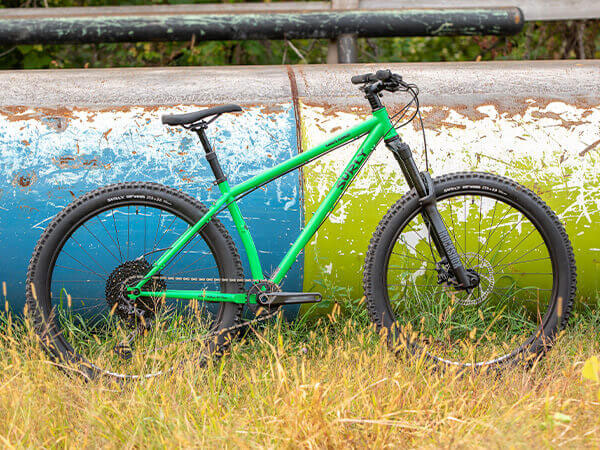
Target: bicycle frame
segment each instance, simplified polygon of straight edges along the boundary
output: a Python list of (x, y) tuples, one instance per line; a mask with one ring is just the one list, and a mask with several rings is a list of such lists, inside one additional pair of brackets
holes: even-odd
[[(246, 303), (248, 298), (246, 293), (224, 293), (219, 291), (199, 290), (169, 290), (158, 292), (141, 290), (148, 280), (166, 266), (171, 258), (175, 256), (197, 232), (215, 216), (225, 206), (229, 211), (247, 254), (252, 278), (258, 281), (265, 279), (256, 247), (236, 201), (241, 196), (331, 151), (365, 135), (366, 137), (344, 170), (317, 209), (269, 279), (274, 283), (281, 282), (301, 251), (324, 222), (355, 177), (360, 171), (368, 158), (382, 139), (389, 139), (397, 135), (385, 108), (381, 108), (373, 112), (372, 117), (358, 125), (337, 135), (330, 140), (307, 151), (299, 154), (231, 188), (226, 180), (218, 184), (221, 194), (201, 220), (189, 228), (159, 257), (145, 277), (132, 288), (128, 288), (130, 298), (134, 299), (141, 296), (148, 296), (183, 299), (195, 299), (214, 302)], [(256, 303), (255, 298), (251, 298), (249, 303)]]

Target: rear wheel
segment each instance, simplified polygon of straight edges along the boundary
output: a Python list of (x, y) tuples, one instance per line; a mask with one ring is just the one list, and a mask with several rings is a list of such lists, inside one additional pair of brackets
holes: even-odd
[[(142, 297), (133, 302), (128, 298), (126, 289), (141, 279), (148, 271), (155, 260), (191, 225), (197, 222), (207, 211), (206, 207), (194, 199), (174, 189), (151, 183), (124, 183), (100, 188), (81, 197), (61, 211), (47, 227), (36, 246), (29, 266), (27, 282), (27, 302), (43, 345), (56, 358), (64, 363), (73, 363), (88, 376), (107, 374), (122, 378), (148, 377), (170, 370), (186, 359), (199, 357), (207, 352), (221, 351), (231, 338), (223, 331), (239, 323), (242, 305), (230, 303), (209, 303), (187, 300)], [(213, 219), (148, 283), (150, 290), (158, 292), (168, 289), (220, 290), (228, 293), (243, 292), (243, 271), (239, 255), (231, 238), (218, 219)], [(201, 338), (211, 335), (211, 339), (203, 343)]]
[(455, 289), (449, 280), (421, 215), (421, 207), (414, 191), (407, 194), (390, 209), (379, 225), (371, 241), (365, 263), (364, 288), (370, 315), (378, 327), (386, 330), (391, 344), (402, 346), (439, 363), (467, 367), (490, 367), (517, 360), (533, 360), (551, 346), (559, 331), (565, 324), (572, 308), (576, 285), (576, 277), (574, 257), (566, 232), (557, 217), (536, 194), (508, 179), (490, 174), (476, 173), (461, 173), (444, 176), (435, 180), (437, 207), (466, 269), (475, 271), (480, 279), (477, 287), (470, 292)]

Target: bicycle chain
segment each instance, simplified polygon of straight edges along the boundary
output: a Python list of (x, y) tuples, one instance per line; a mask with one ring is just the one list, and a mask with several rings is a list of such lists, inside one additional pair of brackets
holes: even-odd
[[(158, 278), (169, 281), (192, 281), (233, 282), (249, 282), (253, 284), (268, 283), (274, 285), (279, 292), (281, 289), (278, 284), (266, 279), (261, 280), (251, 279), (221, 278), (208, 278), (186, 277), (177, 277), (160, 276), (150, 278)], [(260, 305), (258, 305), (257, 316), (252, 320), (240, 323), (227, 328), (210, 333), (202, 338), (201, 340), (205, 340), (211, 337), (241, 328), (248, 327), (275, 317), (279, 311), (279, 308), (276, 309), (264, 315), (258, 315), (261, 309), (265, 311), (269, 311)]]
[(186, 277), (178, 277), (158, 276), (154, 276), (149, 279), (158, 279), (176, 281), (209, 281), (240, 282), (245, 282), (260, 283), (264, 282), (273, 283), (269, 280), (263, 279), (264, 280), (248, 279), (224, 278), (208, 278)]

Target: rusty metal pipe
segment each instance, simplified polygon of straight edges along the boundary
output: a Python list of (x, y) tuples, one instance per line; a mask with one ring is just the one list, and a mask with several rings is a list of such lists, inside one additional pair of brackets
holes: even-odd
[(68, 16), (57, 16), (53, 13), (20, 14), (15, 10), (4, 10), (0, 19), (0, 42), (6, 45), (45, 43), (65, 44), (70, 43), (127, 42), (148, 41), (188, 41), (194, 36), (196, 41), (223, 40), (318, 38), (333, 38), (346, 34), (355, 34), (360, 37), (480, 35), (511, 35), (519, 32), (523, 25), (523, 16), (519, 8), (475, 9), (417, 9), (291, 12), (247, 13), (191, 13), (171, 14), (163, 9), (153, 12), (153, 6), (148, 7), (130, 8), (120, 14), (117, 8), (112, 8), (109, 13), (103, 14), (101, 8), (86, 8), (84, 13), (79, 13), (77, 8), (64, 8), (71, 11)]

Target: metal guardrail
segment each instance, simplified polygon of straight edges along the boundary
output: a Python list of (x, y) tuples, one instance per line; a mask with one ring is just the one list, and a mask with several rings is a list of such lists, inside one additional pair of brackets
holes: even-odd
[(44, 11), (19, 14), (9, 10), (10, 14), (0, 17), (0, 41), (6, 44), (59, 43), (127, 42), (138, 41), (189, 40), (194, 36), (196, 40), (290, 39), (299, 38), (331, 38), (348, 33), (353, 33), (361, 37), (454, 35), (490, 34), (497, 35), (514, 34), (522, 28), (523, 21), (520, 11), (516, 8), (484, 9), (440, 9), (340, 11), (336, 10), (326, 11), (266, 12), (240, 13), (233, 8), (227, 12), (199, 12), (207, 8), (194, 8), (195, 12), (181, 7), (177, 12), (151, 6), (119, 8), (112, 8), (106, 12), (101, 8), (86, 8), (86, 12), (63, 9), (64, 15), (46, 15)]
[(331, 0), (331, 1), (305, 2), (190, 4), (110, 7), (87, 7), (16, 9), (0, 9), (0, 42), (10, 45), (38, 43), (83, 43), (164, 40), (209, 40), (327, 38), (335, 39), (329, 47), (328, 62), (356, 62), (356, 37), (461, 35), (478, 34), (506, 35), (520, 32), (524, 21), (585, 19), (600, 18), (600, 0), (476, 0), (404, 0), (401, 4), (393, 0)]
[(519, 8), (399, 8), (391, 3), (384, 9), (357, 9), (359, 0), (333, 0), (333, 2), (306, 2), (162, 5), (115, 7), (91, 7), (16, 9), (0, 10), (0, 43), (11, 45), (46, 43), (81, 43), (149, 41), (226, 40), (315, 38), (337, 39), (337, 43), (331, 46), (329, 62), (352, 62), (356, 60), (356, 37), (487, 35), (508, 35), (518, 33), (523, 25), (523, 17)]

